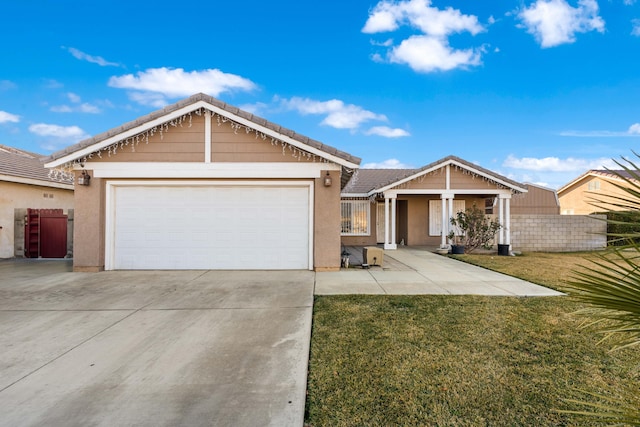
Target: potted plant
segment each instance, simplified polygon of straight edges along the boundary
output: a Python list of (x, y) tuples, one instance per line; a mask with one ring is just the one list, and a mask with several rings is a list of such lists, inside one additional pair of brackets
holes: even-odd
[(464, 254), (465, 252), (465, 246), (462, 242), (462, 237), (464, 237), (459, 234), (455, 234), (457, 233), (453, 229), (448, 235), (449, 240), (451, 243), (451, 253), (454, 254)]
[[(453, 229), (449, 234), (449, 238), (452, 242), (452, 253), (469, 253), (481, 246), (486, 249), (492, 249), (494, 239), (497, 232), (501, 227), (500, 223), (497, 220), (488, 218), (483, 211), (474, 204), (472, 207), (458, 213), (450, 219)], [(456, 251), (454, 252), (454, 246)]]

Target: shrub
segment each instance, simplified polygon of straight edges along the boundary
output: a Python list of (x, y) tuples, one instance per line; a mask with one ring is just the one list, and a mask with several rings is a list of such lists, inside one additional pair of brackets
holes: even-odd
[(458, 241), (465, 246), (465, 252), (470, 253), (479, 247), (490, 249), (492, 248), (495, 235), (501, 226), (499, 222), (486, 216), (483, 210), (474, 205), (470, 208), (465, 209), (465, 211), (458, 212), (455, 216), (451, 218), (451, 225), (457, 230), (452, 230), (449, 235), (450, 239)]

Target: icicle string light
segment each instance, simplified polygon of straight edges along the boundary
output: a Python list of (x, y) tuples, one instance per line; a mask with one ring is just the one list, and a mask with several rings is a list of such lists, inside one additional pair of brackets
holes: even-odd
[(95, 156), (102, 159), (105, 152), (108, 158), (114, 156), (119, 152), (129, 147), (135, 153), (135, 147), (142, 142), (148, 144), (154, 135), (159, 134), (161, 141), (172, 127), (192, 127), (193, 114), (201, 116), (207, 111), (214, 117), (219, 127), (228, 123), (235, 135), (242, 130), (247, 134), (254, 132), (256, 139), (260, 138), (264, 141), (269, 141), (272, 146), (281, 146), (283, 157), (288, 149), (292, 157), (300, 161), (318, 162), (329, 163), (325, 158), (301, 149), (277, 138), (271, 137), (264, 133), (207, 109), (200, 108), (166, 122), (155, 126), (141, 133), (131, 136), (95, 151), (81, 158), (76, 159), (49, 171), (49, 177), (56, 180), (73, 182), (73, 171), (75, 166), (83, 164), (90, 160)]

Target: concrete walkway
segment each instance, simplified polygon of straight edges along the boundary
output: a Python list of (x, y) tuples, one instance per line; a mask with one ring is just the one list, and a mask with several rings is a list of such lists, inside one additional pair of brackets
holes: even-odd
[(402, 247), (394, 251), (384, 251), (385, 260), (392, 258), (392, 262), (401, 264), (407, 267), (402, 269), (387, 269), (380, 267), (372, 267), (368, 269), (356, 268), (342, 269), (337, 272), (316, 272), (315, 295), (357, 294), (375, 294), (408, 295), (429, 294), (513, 296), (558, 296), (564, 294), (545, 287), (436, 254), (423, 249)]

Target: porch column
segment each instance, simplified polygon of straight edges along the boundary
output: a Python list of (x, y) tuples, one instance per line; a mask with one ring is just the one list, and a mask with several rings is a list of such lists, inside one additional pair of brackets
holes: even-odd
[(505, 205), (505, 215), (503, 227), (505, 236), (504, 244), (510, 245), (511, 244), (510, 233), (510, 203), (511, 195), (504, 195)]
[(447, 207), (445, 195), (443, 194), (441, 197), (441, 204), (442, 202), (441, 211), (441, 248), (445, 248), (447, 245), (448, 226), (447, 217)]
[(505, 195), (501, 194), (498, 197), (499, 217), (498, 219), (501, 226), (499, 230), (499, 239), (498, 243), (500, 244), (504, 244), (505, 229), (504, 202), (504, 196)]
[(388, 244), (389, 238), (389, 199), (385, 194), (384, 205), (385, 212), (384, 219), (384, 248), (386, 249)]
[(441, 245), (442, 248), (447, 247), (448, 242), (447, 241), (449, 233), (451, 229), (451, 225), (450, 221), (453, 214), (453, 204), (454, 194), (450, 193), (443, 193), (441, 196), (442, 204)]
[(390, 243), (395, 247), (397, 243), (396, 234), (396, 197), (391, 198), (391, 239)]
[[(384, 249), (394, 250), (397, 249), (396, 238), (396, 200), (397, 196), (395, 194), (391, 195), (385, 194), (385, 236)], [(389, 202), (391, 199), (391, 203)]]

